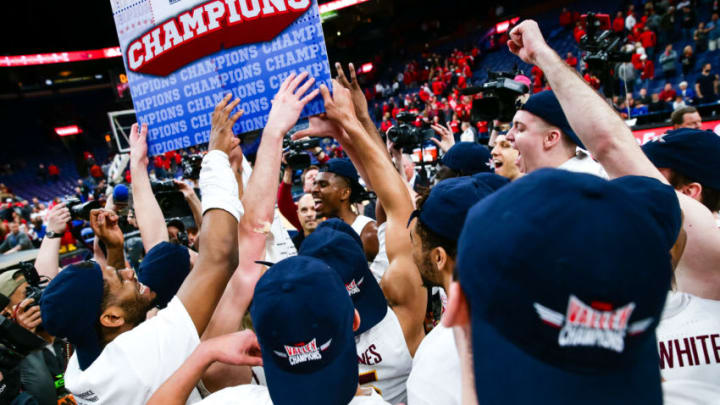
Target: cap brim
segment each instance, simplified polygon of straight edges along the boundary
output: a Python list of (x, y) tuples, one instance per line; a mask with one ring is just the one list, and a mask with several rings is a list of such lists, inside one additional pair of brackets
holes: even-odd
[(77, 356), (80, 369), (84, 371), (98, 358), (102, 351), (99, 340), (93, 331), (92, 336), (88, 335), (84, 342), (80, 344), (73, 344)]
[(304, 374), (288, 372), (274, 365), (275, 360), (271, 350), (264, 351), (262, 355), (268, 388), (273, 404), (278, 405), (329, 405), (346, 404), (350, 402), (357, 391), (359, 374), (356, 347), (353, 337), (349, 334), (349, 339), (345, 340), (343, 349), (334, 360), (318, 371)]
[(655, 335), (649, 336), (642, 345), (636, 348), (639, 352), (637, 358), (626, 367), (613, 373), (588, 373), (582, 374), (566, 370), (544, 363), (510, 343), (491, 326), (481, 320), (473, 319), (472, 326), (472, 342), (473, 348), (476, 391), (479, 404), (537, 403), (568, 404), (662, 404), (661, 378), (659, 370)]
[(364, 277), (365, 281), (368, 285), (360, 287), (361, 292), (357, 298), (353, 299), (353, 303), (360, 316), (360, 326), (354, 333), (356, 337), (378, 324), (386, 316), (388, 309), (387, 301), (380, 287), (369, 269)]

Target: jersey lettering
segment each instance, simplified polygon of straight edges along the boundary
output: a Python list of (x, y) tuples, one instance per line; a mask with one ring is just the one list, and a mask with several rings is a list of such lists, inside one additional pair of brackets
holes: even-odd
[(358, 360), (360, 364), (372, 366), (370, 365), (376, 365), (382, 362), (382, 357), (377, 351), (376, 345), (372, 344), (360, 355), (358, 356)]

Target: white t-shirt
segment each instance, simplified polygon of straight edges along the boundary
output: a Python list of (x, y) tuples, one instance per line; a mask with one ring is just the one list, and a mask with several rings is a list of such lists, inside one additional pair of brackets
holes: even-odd
[[(65, 386), (74, 396), (78, 404), (128, 405), (145, 404), (156, 390), (178, 369), (198, 345), (200, 340), (192, 320), (181, 301), (177, 297), (173, 297), (168, 306), (152, 318), (117, 337), (105, 347), (99, 357), (84, 371), (80, 370), (76, 353), (71, 357), (65, 375)], [(201, 399), (199, 393), (194, 388), (186, 404), (195, 403)]]
[(407, 382), (408, 405), (433, 405), (437, 404), (450, 405), (461, 405), (461, 377), (460, 364), (452, 328), (448, 328), (439, 323), (423, 340), (419, 346), (413, 359), (412, 370)]
[(387, 221), (378, 226), (377, 232), (378, 244), (379, 247), (378, 252), (370, 266), (371, 272), (379, 283), (386, 271), (389, 266), (389, 261), (386, 250), (386, 241), (385, 237), (386, 235)]
[(712, 384), (697, 381), (679, 380), (667, 381), (662, 383), (663, 395), (663, 401), (664, 405), (720, 405), (720, 387), (718, 383)]
[(592, 159), (588, 153), (582, 149), (578, 147), (576, 155), (557, 168), (567, 170), (572, 172), (592, 174), (608, 180), (608, 176), (601, 164)]
[[(207, 397), (198, 404), (204, 405), (273, 405), (269, 392), (267, 387), (247, 384), (223, 389)], [(389, 405), (373, 389), (362, 391), (367, 395), (355, 396), (348, 405)]]
[(704, 299), (683, 292), (670, 292), (663, 312), (662, 319), (656, 330), (662, 378), (667, 381), (695, 381), (720, 387), (720, 301)]
[(351, 226), (355, 232), (359, 235), (361, 235), (364, 228), (368, 223), (373, 222), (372, 218), (362, 215), (358, 215), (355, 220)]
[(360, 385), (377, 389), (384, 399), (393, 405), (407, 401), (406, 383), (412, 367), (412, 358), (409, 352), (400, 323), (392, 309), (388, 308), (386, 315), (376, 326), (355, 337), (359, 365)]

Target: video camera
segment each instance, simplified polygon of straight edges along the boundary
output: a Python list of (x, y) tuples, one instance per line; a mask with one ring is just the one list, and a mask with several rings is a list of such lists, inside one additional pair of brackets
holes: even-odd
[(518, 108), (517, 99), (520, 96), (529, 92), (528, 86), (523, 83), (513, 80), (517, 73), (488, 71), (488, 81), (481, 86), (477, 87), (471, 87), (461, 90), (461, 95), (474, 95), (482, 92), (483, 98), (473, 100), (471, 114), (471, 121), (475, 122), (480, 121), (491, 121), (496, 119), (502, 122), (510, 122)]
[(71, 214), (71, 218), (74, 220), (82, 220), (89, 221), (90, 210), (101, 208), (100, 202), (96, 200), (88, 201), (84, 203), (76, 197), (66, 199), (65, 203)]
[(286, 161), (293, 171), (303, 169), (311, 165), (311, 161), (310, 156), (304, 151), (320, 146), (320, 138), (310, 138), (293, 141), (289, 137), (283, 138), (283, 148), (285, 152), (288, 152), (286, 156)]
[(613, 86), (609, 85), (610, 71), (613, 64), (623, 62), (630, 62), (632, 54), (621, 50), (627, 41), (627, 37), (619, 33), (614, 32), (610, 27), (610, 17), (606, 14), (598, 14), (590, 12), (581, 16), (586, 33), (581, 39), (579, 44), (579, 48), (586, 52), (584, 59), (587, 65), (588, 70), (598, 76), (603, 84), (605, 95), (611, 98)]
[(192, 212), (182, 193), (179, 190), (177, 185), (171, 180), (157, 181), (151, 181), (151, 187), (158, 203), (165, 218), (192, 216)]
[(421, 147), (427, 141), (435, 136), (435, 132), (428, 123), (424, 122), (420, 128), (414, 125), (417, 115), (410, 112), (399, 112), (397, 116), (398, 125), (392, 126), (387, 132), (387, 136), (390, 141), (394, 143), (395, 148), (399, 149), (405, 153), (412, 153), (414, 149)]
[(198, 180), (199, 178), (203, 156), (199, 154), (194, 154), (186, 157), (182, 162), (183, 174), (183, 178), (188, 179), (194, 180)]
[(28, 284), (26, 288), (26, 299), (33, 299), (34, 303), (27, 308), (37, 305), (39, 305), (40, 298), (49, 281), (46, 277), (45, 280), (41, 279), (33, 264), (29, 262), (21, 262), (17, 264), (3, 269), (5, 271), (12, 271), (19, 270)]

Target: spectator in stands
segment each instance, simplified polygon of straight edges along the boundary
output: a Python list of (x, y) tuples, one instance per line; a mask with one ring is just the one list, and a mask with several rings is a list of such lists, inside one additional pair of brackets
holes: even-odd
[(645, 50), (647, 56), (651, 59), (654, 57), (655, 47), (657, 44), (657, 38), (655, 33), (646, 25), (642, 30), (639, 39), (642, 45)]
[(688, 4), (682, 7), (682, 13), (680, 18), (680, 22), (682, 30), (682, 38), (685, 42), (691, 39), (692, 29), (696, 23), (696, 18), (695, 13), (690, 6), (688, 1)]
[(667, 111), (666, 110), (668, 109), (667, 103), (663, 100), (660, 97), (658, 93), (653, 93), (651, 97), (651, 102), (648, 107), (648, 109), (650, 113)]
[(26, 233), (20, 232), (20, 228), (18, 222), (11, 221), (8, 226), (9, 228), (9, 232), (4, 241), (0, 246), (0, 253), (4, 253), (5, 255), (17, 252), (23, 250), (28, 250), (33, 248), (32, 243)]
[(626, 16), (624, 24), (625, 28), (626, 31), (631, 32), (633, 28), (636, 24), (637, 22), (632, 12), (628, 12), (627, 16)]
[(59, 180), (60, 173), (60, 169), (53, 163), (51, 163), (48, 167), (48, 175), (51, 180), (51, 181), (56, 182)]
[(683, 99), (681, 95), (677, 95), (672, 103), (672, 107), (673, 111), (686, 107), (685, 101)]
[(646, 88), (641, 88), (639, 91), (638, 97), (636, 99), (636, 105), (639, 106), (649, 106), (652, 100), (650, 96), (648, 95), (647, 90)]
[(676, 97), (676, 93), (674, 89), (672, 88), (672, 84), (669, 82), (667, 82), (664, 87), (660, 94), (660, 99), (663, 101), (667, 103), (671, 103), (675, 98)]
[(676, 75), (676, 63), (678, 58), (677, 53), (672, 47), (672, 44), (668, 44), (664, 52), (660, 55), (659, 62), (662, 68), (663, 72), (665, 78), (669, 78)]
[(559, 25), (565, 29), (569, 29), (572, 25), (573, 20), (572, 18), (572, 14), (567, 8), (563, 8), (560, 14), (559, 19)]
[(625, 19), (623, 15), (622, 11), (618, 11), (614, 20), (613, 19), (612, 27), (613, 31), (618, 32), (616, 33), (621, 33), (624, 31), (625, 27)]
[(675, 32), (675, 11), (674, 7), (670, 6), (663, 15), (660, 21), (660, 28), (658, 34), (658, 41), (660, 45), (666, 45), (670, 43), (674, 40)]
[(576, 68), (578, 63), (578, 61), (576, 57), (574, 56), (572, 52), (568, 52), (566, 57), (565, 62), (570, 66), (574, 68)]
[(649, 80), (654, 79), (654, 63), (649, 59), (647, 55), (641, 55), (640, 60), (641, 67), (639, 76), (638, 81), (638, 85), (642, 87), (647, 87)]
[(693, 70), (695, 66), (695, 62), (696, 58), (691, 45), (688, 45), (684, 47), (682, 55), (680, 59), (680, 62), (682, 70), (683, 77), (687, 78), (688, 74)]
[[(649, 30), (654, 33), (659, 31), (661, 19), (661, 16), (657, 13), (653, 7), (646, 10), (647, 19), (645, 23)], [(648, 2), (645, 6), (649, 5), (652, 6), (652, 3)]]
[(695, 30), (693, 34), (693, 39), (695, 42), (695, 47), (698, 53), (705, 52), (708, 48), (708, 40), (709, 36), (710, 28), (706, 27), (704, 22), (700, 22)]
[(693, 90), (688, 88), (688, 84), (685, 80), (678, 85), (679, 89), (678, 96), (682, 96), (683, 99), (686, 105), (691, 105), (695, 103), (695, 98), (696, 96)]
[(713, 13), (711, 21), (707, 25), (709, 30), (708, 35), (708, 48), (710, 51), (714, 51), (719, 48), (718, 44), (720, 43), (720, 24), (719, 17), (718, 13)]
[(684, 128), (701, 129), (702, 119), (696, 108), (687, 106), (676, 110), (671, 114), (671, 122), (674, 129)]
[(37, 178), (39, 182), (43, 183), (43, 184), (47, 182), (48, 173), (46, 167), (41, 162), (38, 166), (37, 171)]
[(718, 74), (711, 74), (711, 63), (706, 63), (703, 67), (701, 74), (696, 80), (695, 89), (698, 99), (698, 104), (704, 104), (711, 103), (717, 100), (718, 84)]
[(585, 34), (586, 33), (580, 21), (577, 21), (575, 27), (573, 31), (573, 38), (575, 39), (576, 43), (580, 43), (581, 39)]
[(616, 68), (617, 76), (620, 81), (619, 86), (621, 90), (624, 90), (624, 86), (626, 86), (628, 91), (632, 93), (635, 80), (635, 71), (634, 67), (631, 62), (624, 62), (618, 64)]

